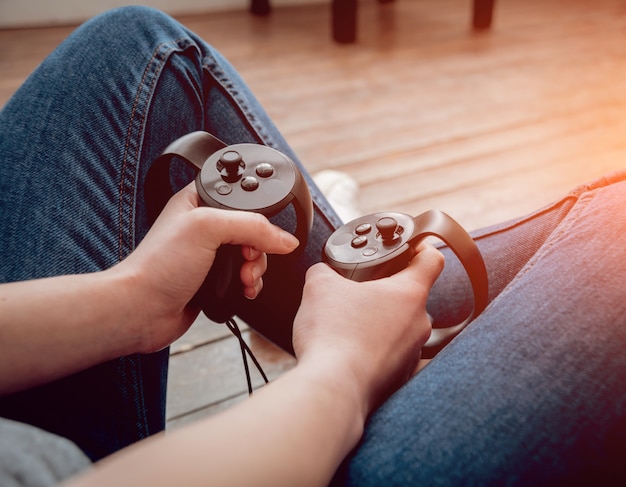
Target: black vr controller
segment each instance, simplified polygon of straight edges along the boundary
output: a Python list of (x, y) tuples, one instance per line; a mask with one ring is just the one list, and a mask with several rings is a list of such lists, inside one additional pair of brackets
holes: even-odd
[(355, 219), (338, 229), (327, 239), (322, 252), (322, 259), (332, 268), (345, 277), (355, 281), (364, 281), (377, 279), (389, 276), (405, 268), (415, 255), (414, 248), (415, 244), (429, 236), (437, 237), (446, 243), (456, 255), (468, 274), (474, 295), (474, 307), (470, 315), (461, 323), (445, 328), (434, 328), (422, 351), (422, 358), (431, 358), (447, 344), (475, 318), (488, 305), (488, 279), (485, 264), (479, 251), (470, 235), (454, 220), (445, 213), (435, 210), (430, 210), (414, 218), (405, 214), (388, 212), (372, 214)]
[[(199, 131), (185, 135), (170, 144), (153, 164), (146, 177), (145, 196), (149, 218), (154, 221), (173, 193), (170, 177), (170, 167), (173, 159), (179, 159), (197, 171), (195, 182), (197, 190), (203, 204), (210, 207), (231, 210), (240, 210), (260, 213), (269, 218), (276, 215), (290, 204), (294, 207), (297, 220), (295, 234), (301, 244), (296, 253), (305, 248), (313, 220), (313, 204), (307, 184), (293, 161), (278, 151), (262, 145), (245, 143), (228, 146), (207, 132)], [(218, 249), (214, 263), (204, 282), (192, 300), (212, 321), (225, 323), (234, 316), (243, 297), (243, 287), (239, 278), (239, 271), (244, 261), (240, 246), (223, 245)]]
[[(296, 165), (286, 156), (275, 150), (258, 144), (239, 144), (228, 146), (207, 132), (199, 131), (184, 135), (168, 146), (150, 168), (145, 182), (145, 196), (149, 218), (154, 221), (173, 193), (170, 177), (170, 167), (173, 159), (179, 159), (197, 171), (195, 182), (198, 193), (204, 205), (216, 208), (257, 212), (269, 218), (279, 213), (291, 203), (294, 207), (297, 219), (295, 235), (301, 243), (297, 252), (304, 250), (313, 221), (313, 205), (307, 185)], [(434, 236), (444, 241), (456, 254), (469, 276), (474, 296), (474, 309), (465, 320), (454, 326), (434, 329), (422, 352), (423, 358), (430, 358), (440, 350), (486, 307), (488, 300), (488, 278), (482, 257), (471, 236), (453, 219), (441, 211), (431, 210), (414, 218), (402, 213), (377, 213), (358, 218), (337, 229), (327, 240), (322, 251), (322, 260), (344, 277), (357, 281), (365, 281), (389, 276), (405, 268), (414, 256), (413, 246), (419, 241), (429, 236)], [(210, 320), (223, 323), (231, 319), (237, 311), (244, 293), (238, 273), (244, 260), (239, 246), (223, 245), (218, 250), (214, 263), (203, 284), (191, 301), (201, 308)]]

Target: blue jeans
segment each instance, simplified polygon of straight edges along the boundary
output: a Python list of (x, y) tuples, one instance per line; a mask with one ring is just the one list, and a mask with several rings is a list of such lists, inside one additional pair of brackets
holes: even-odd
[[(555, 484), (572, 479), (596, 479), (600, 473), (625, 474), (618, 460), (626, 448), (626, 383), (624, 282), (626, 251), (619, 241), (626, 228), (626, 174), (617, 174), (578, 188), (556, 203), (530, 216), (475, 233), (490, 274), (491, 306), (370, 419), (362, 442), (337, 474), (336, 484), (366, 485)], [(1, 112), (0, 215), (0, 281), (14, 281), (53, 275), (94, 271), (109, 267), (128, 255), (148, 230), (143, 202), (143, 180), (151, 162), (168, 143), (186, 132), (203, 129), (230, 143), (251, 141), (268, 144), (297, 159), (235, 71), (215, 50), (164, 14), (144, 8), (126, 8), (107, 13), (81, 27), (44, 62)], [(163, 428), (167, 350), (160, 354), (125, 357), (30, 391), (0, 399), (0, 415), (33, 424), (73, 440), (94, 460)], [(304, 256), (296, 265), (285, 269), (271, 262), (262, 299), (241, 312), (245, 321), (287, 348), (305, 269), (319, 259), (321, 244), (340, 222), (311, 182), (316, 209), (315, 226)], [(445, 247), (446, 268), (430, 294), (429, 309), (439, 326), (455, 322), (470, 310), (471, 291), (458, 260)], [(276, 218), (281, 225), (293, 227), (293, 214), (287, 211)], [(181, 170), (180, 185), (192, 176)]]
[[(392, 397), (369, 421), (362, 442), (337, 475), (336, 484), (361, 486), (552, 485), (624, 485), (626, 478), (626, 341), (626, 172), (614, 174), (577, 188), (560, 200), (526, 217), (473, 234), (486, 260), (490, 279), (490, 306), (420, 373)], [(468, 287), (457, 262), (451, 257), (430, 295), (429, 311), (445, 320), (457, 321), (459, 310), (468, 306)]]

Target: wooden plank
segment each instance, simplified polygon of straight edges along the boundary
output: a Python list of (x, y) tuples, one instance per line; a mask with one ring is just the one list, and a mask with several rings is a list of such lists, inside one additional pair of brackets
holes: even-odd
[[(198, 317), (188, 331), (184, 335), (171, 345), (169, 354), (174, 355), (198, 348), (231, 336), (231, 333), (224, 324), (216, 323), (210, 320), (201, 312)], [(240, 330), (244, 331), (248, 328), (246, 324), (242, 322)]]
[[(626, 141), (621, 134), (626, 134), (626, 120), (615, 117), (610, 127), (617, 133), (610, 143), (607, 142), (607, 130), (602, 126), (584, 126), (558, 137), (549, 137), (533, 142), (529, 141), (512, 151), (489, 153), (455, 163), (440, 164), (411, 174), (403, 174), (384, 180), (373, 180), (362, 187), (361, 201), (385, 200), (391, 209), (435, 196), (445, 196), (452, 200), (458, 200), (458, 192), (468, 189), (474, 190), (474, 196), (469, 199), (474, 207), (481, 198), (481, 184), (495, 182), (505, 188), (507, 178), (513, 177), (515, 181), (512, 187), (519, 187), (528, 196), (547, 194), (539, 190), (539, 182), (554, 178), (570, 187), (582, 182), (582, 174), (585, 179), (598, 176), (598, 168), (608, 171), (622, 167), (624, 159), (615, 161), (618, 167), (602, 165), (602, 152), (620, 150), (626, 156)], [(602, 148), (593, 154), (592, 160), (587, 152), (589, 147)], [(364, 211), (373, 211), (375, 206), (368, 207), (364, 205)], [(502, 191), (498, 193), (510, 195), (510, 191)], [(555, 197), (554, 192), (550, 190), (547, 195)], [(435, 188), (432, 181), (440, 181)], [(466, 220), (460, 214), (459, 220)], [(559, 184), (559, 190), (564, 188)]]
[[(169, 426), (184, 424), (191, 419), (214, 413), (219, 410), (223, 409), (225, 400), (229, 405), (247, 398), (247, 386), (239, 343), (233, 336), (228, 335), (215, 341), (208, 341), (203, 344), (196, 343), (193, 348), (184, 348), (184, 354), (180, 350), (171, 356), (168, 380), (167, 417)], [(246, 330), (243, 335), (270, 381), (275, 379), (295, 365), (295, 359), (250, 330)], [(264, 383), (262, 377), (249, 360), (252, 381), (254, 388), (262, 387)], [(192, 328), (198, 326), (200, 330), (193, 330), (192, 334), (205, 335), (205, 329), (214, 326), (201, 319)]]

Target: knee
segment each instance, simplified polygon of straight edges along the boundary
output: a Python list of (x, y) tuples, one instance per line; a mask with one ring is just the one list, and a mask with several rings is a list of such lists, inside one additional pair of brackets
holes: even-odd
[(109, 10), (93, 18), (92, 22), (99, 23), (106, 25), (118, 25), (130, 29), (142, 24), (149, 25), (160, 25), (166, 23), (176, 24), (175, 20), (165, 13), (157, 9), (146, 6), (135, 5), (131, 6), (123, 6)]
[(84, 24), (83, 28), (89, 29), (92, 36), (99, 36), (109, 44), (127, 43), (129, 39), (145, 39), (150, 42), (162, 38), (176, 39), (185, 36), (187, 33), (183, 26), (167, 14), (157, 9), (145, 6), (124, 6), (107, 11), (93, 18)]

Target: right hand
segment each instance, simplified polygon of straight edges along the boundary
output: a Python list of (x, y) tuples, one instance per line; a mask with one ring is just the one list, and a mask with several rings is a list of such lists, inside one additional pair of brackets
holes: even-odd
[(443, 255), (429, 244), (423, 243), (416, 250), (416, 254), (407, 268), (390, 277), (366, 282), (355, 282), (344, 278), (324, 264), (317, 264), (308, 271), (301, 306), (294, 323), (294, 349), (300, 364), (312, 361), (318, 364), (332, 362), (338, 380), (345, 379), (358, 385), (365, 411), (369, 414), (412, 376), (419, 362), (422, 347), (430, 335), (431, 325), (425, 307), (429, 291), (443, 268), (444, 262)]

